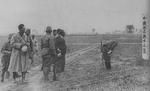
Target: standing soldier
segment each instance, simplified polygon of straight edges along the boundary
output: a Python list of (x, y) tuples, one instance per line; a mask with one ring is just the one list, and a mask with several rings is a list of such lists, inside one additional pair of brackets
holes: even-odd
[(64, 37), (65, 37), (65, 33), (64, 30), (60, 29), (57, 30), (58, 35), (55, 40), (56, 51), (58, 55), (57, 62), (57, 72), (59, 73), (64, 72), (65, 66), (65, 61), (66, 49), (66, 45)]
[(111, 49), (110, 51), (107, 44), (103, 44), (102, 47), (103, 45), (101, 52), (102, 50), (102, 57), (105, 61), (105, 65), (107, 70), (110, 70), (111, 68), (111, 61), (110, 63), (111, 57), (111, 52), (112, 54)]
[[(45, 82), (46, 81), (48, 81), (49, 80), (48, 75), (51, 69), (50, 70), (51, 66), (55, 60), (56, 53), (55, 48), (54, 39), (51, 34), (52, 32), (52, 30), (50, 26), (49, 25), (46, 29), (46, 33), (41, 39), (41, 49), (42, 63), (42, 68)], [(53, 78), (53, 80), (56, 80), (56, 78)]]
[(25, 74), (27, 71), (28, 66), (27, 63), (29, 56), (28, 51), (27, 53), (28, 49), (28, 45), (29, 46), (26, 42), (24, 32), (25, 34), (25, 28), (24, 24), (20, 24), (18, 27), (19, 32), (17, 34), (13, 35), (13, 36), (10, 43), (11, 43), (13, 50), (12, 48), (12, 52), (10, 60), (10, 64), (8, 70), (11, 72), (13, 72), (13, 77), (15, 82), (16, 82), (16, 78), (17, 72), (21, 72), (22, 74), (22, 83), (25, 79)]
[(2, 71), (1, 78), (2, 76), (1, 81), (2, 83), (4, 80), (4, 76), (7, 71), (8, 76), (9, 75), (8, 66), (9, 68), (10, 58), (12, 50), (12, 48), (10, 42), (11, 38), (13, 35), (14, 34), (9, 34), (8, 38), (8, 42), (6, 42), (3, 46), (1, 50), (1, 52), (3, 55), (1, 59), (2, 67)]
[(29, 29), (27, 29), (25, 33), (26, 35), (26, 40), (25, 38), (27, 45), (28, 43), (28, 48), (29, 58), (31, 61), (31, 65), (33, 62), (33, 45), (31, 35), (31, 30)]

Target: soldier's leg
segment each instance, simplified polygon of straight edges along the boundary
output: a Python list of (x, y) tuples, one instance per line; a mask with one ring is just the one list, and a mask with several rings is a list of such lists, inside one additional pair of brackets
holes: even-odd
[(53, 81), (56, 81), (57, 77), (56, 79), (57, 67), (57, 59), (58, 58), (54, 57), (50, 60), (53, 61), (51, 63), (53, 75)]
[(48, 81), (49, 79), (48, 80), (49, 68), (47, 67), (43, 67), (43, 69), (44, 81)]
[(3, 63), (2, 68), (1, 81), (2, 83), (4, 81), (4, 77), (7, 70), (7, 68), (6, 59)]
[(60, 65), (60, 61), (59, 61), (55, 64), (56, 68), (56, 72), (59, 73), (60, 73), (60, 68), (61, 70)]
[(62, 64), (62, 72), (64, 72), (65, 68), (65, 57), (63, 57)]
[(110, 68), (109, 62), (105, 62), (106, 68), (108, 71)]
[(60, 72), (63, 72), (64, 70), (64, 64), (63, 59), (60, 63)]
[(5, 72), (6, 71), (2, 70), (1, 78), (1, 82), (4, 82), (4, 78)]
[(61, 57), (59, 61), (59, 66), (58, 64), (59, 68), (59, 73), (63, 72), (64, 70), (64, 63), (65, 65), (64, 57)]
[(109, 70), (111, 69), (110, 59), (109, 58), (105, 61), (106, 69)]
[(111, 68), (111, 63), (109, 58), (108, 65), (108, 70), (112, 69)]
[(105, 66), (107, 70), (108, 68), (108, 59), (107, 58), (103, 60), (105, 60)]
[(55, 64), (55, 69), (56, 73), (59, 73), (59, 65), (57, 61)]
[(56, 81), (56, 68), (57, 68), (56, 64), (51, 65), (53, 66), (53, 81)]
[(9, 71), (7, 69), (6, 74), (6, 79), (9, 79), (10, 75)]
[(107, 65), (107, 61), (105, 59), (105, 64), (106, 70), (108, 66)]
[(50, 66), (49, 61), (50, 63), (50, 58), (43, 58), (43, 70), (44, 80), (47, 81), (49, 80), (48, 77), (49, 72), (50, 68)]
[(109, 66), (108, 69), (111, 69), (111, 63), (109, 61), (108, 66)]
[(9, 65), (10, 61), (10, 57), (7, 61), (6, 66), (6, 79), (9, 79), (10, 74), (8, 70)]
[[(25, 80), (26, 75), (27, 71), (23, 71), (22, 73), (21, 71), (22, 82), (26, 81)], [(16, 71), (16, 79), (18, 74)]]
[(26, 74), (29, 72), (25, 71), (24, 73), (24, 77), (23, 77), (25, 81), (26, 77)]
[(16, 80), (16, 73), (18, 72), (13, 72), (13, 78), (15, 82)]
[(60, 73), (61, 69), (60, 64), (60, 60), (61, 62), (60, 58), (58, 58), (55, 63), (55, 69), (56, 73)]

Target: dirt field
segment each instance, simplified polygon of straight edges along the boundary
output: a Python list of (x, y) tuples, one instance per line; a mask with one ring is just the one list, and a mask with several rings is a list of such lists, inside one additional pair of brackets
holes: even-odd
[[(51, 81), (47, 83), (43, 83), (42, 72), (40, 71), (39, 59), (41, 59), (37, 56), (36, 58), (39, 62), (38, 62), (34, 64), (38, 64), (30, 70), (28, 76), (27, 82), (23, 84), (13, 84), (12, 82), (8, 81), (4, 83), (0, 83), (0, 90), (3, 91), (150, 91), (150, 80), (149, 73), (150, 62), (142, 60), (141, 57), (141, 44), (129, 44), (132, 43), (140, 43), (141, 37), (136, 35), (107, 35), (99, 36), (67, 36), (66, 38), (67, 44), (69, 47), (67, 54), (66, 61), (66, 67), (65, 72), (57, 76), (59, 80), (55, 82)], [(100, 53), (98, 47), (100, 45), (91, 45), (94, 43), (99, 43), (99, 42), (104, 39), (106, 40), (111, 39), (118, 40), (119, 44), (115, 49), (113, 53), (111, 63), (112, 61), (112, 69), (113, 70), (109, 71), (106, 70), (102, 60), (101, 61)], [(50, 74), (49, 77), (52, 78), (52, 74)], [(121, 44), (123, 43), (130, 43), (128, 44)]]

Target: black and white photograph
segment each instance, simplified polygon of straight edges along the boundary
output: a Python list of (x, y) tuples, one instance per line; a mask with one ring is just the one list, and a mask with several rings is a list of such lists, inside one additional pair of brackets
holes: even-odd
[(150, 91), (150, 11), (150, 0), (0, 0), (0, 91)]

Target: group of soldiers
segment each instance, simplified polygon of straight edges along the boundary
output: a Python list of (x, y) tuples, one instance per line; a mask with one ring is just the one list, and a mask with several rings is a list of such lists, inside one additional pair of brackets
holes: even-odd
[[(8, 40), (3, 46), (1, 50), (2, 55), (3, 53), (1, 60), (2, 65), (1, 78), (1, 82), (3, 82), (4, 81), (5, 73), (9, 74), (12, 73), (12, 76), (14, 80), (14, 82), (17, 82), (17, 78), (22, 78), (21, 81), (24, 82), (29, 69), (31, 68), (32, 64), (35, 60), (34, 59), (34, 55), (37, 54), (38, 50), (39, 50), (37, 40), (36, 40), (34, 35), (31, 35), (31, 31), (30, 29), (26, 29), (24, 24), (20, 24), (19, 26), (18, 24), (18, 33), (11, 34), (8, 36)], [(46, 81), (50, 80), (49, 79), (48, 75), (51, 70), (54, 74), (53, 75), (53, 80), (56, 80), (56, 73), (59, 73), (64, 72), (65, 64), (66, 45), (64, 40), (65, 34), (64, 30), (61, 29), (53, 30), (49, 25), (46, 29), (46, 33), (41, 39), (41, 47), (40, 54), (42, 58), (42, 65), (41, 69), (43, 72), (45, 82)], [(50, 68), (53, 67), (53, 70)]]
[[(59, 29), (51, 30), (53, 29), (49, 26), (46, 27), (45, 35), (41, 37), (40, 44), (40, 48), (38, 48), (38, 45), (37, 40), (36, 40), (34, 35), (31, 35), (31, 31), (30, 29), (26, 29), (24, 24), (19, 24), (18, 27), (19, 32), (14, 34), (10, 34), (8, 38), (8, 40), (3, 46), (1, 50), (2, 54), (3, 54), (1, 60), (2, 64), (1, 81), (2, 83), (4, 81), (4, 77), (5, 73), (12, 73), (14, 81), (17, 82), (16, 78), (20, 78), (21, 76), (22, 80), (20, 81), (24, 82), (26, 77), (26, 72), (27, 74), (30, 67), (31, 69), (32, 64), (34, 61), (34, 55), (38, 52), (39, 54), (40, 52), (40, 57), (42, 58), (42, 62), (41, 71), (43, 71), (44, 81), (48, 81), (49, 79), (49, 73), (52, 72), (53, 74), (53, 81), (56, 81), (57, 79), (57, 74), (64, 72), (65, 68), (65, 61), (66, 49), (67, 49), (64, 37), (65, 37), (65, 33), (63, 29)], [(112, 52), (117, 45), (118, 43), (115, 41), (110, 41), (110, 42), (102, 44), (101, 42), (101, 45), (102, 61), (104, 58), (105, 62), (106, 69), (110, 70), (111, 68), (111, 63), (110, 61)]]
[[(60, 73), (64, 72), (65, 66), (65, 61), (66, 49), (66, 45), (64, 37), (65, 37), (65, 33), (64, 30), (60, 29), (55, 30), (54, 29), (52, 33), (52, 29), (49, 25), (46, 29), (46, 33), (41, 39), (41, 56), (43, 61), (41, 70), (43, 70), (44, 78), (45, 81), (48, 81), (49, 79), (48, 75), (52, 70), (53, 74), (53, 80), (55, 81), (57, 80), (56, 75), (56, 73)], [(53, 36), (52, 34), (53, 32)], [(51, 69), (52, 68), (54, 69)]]

